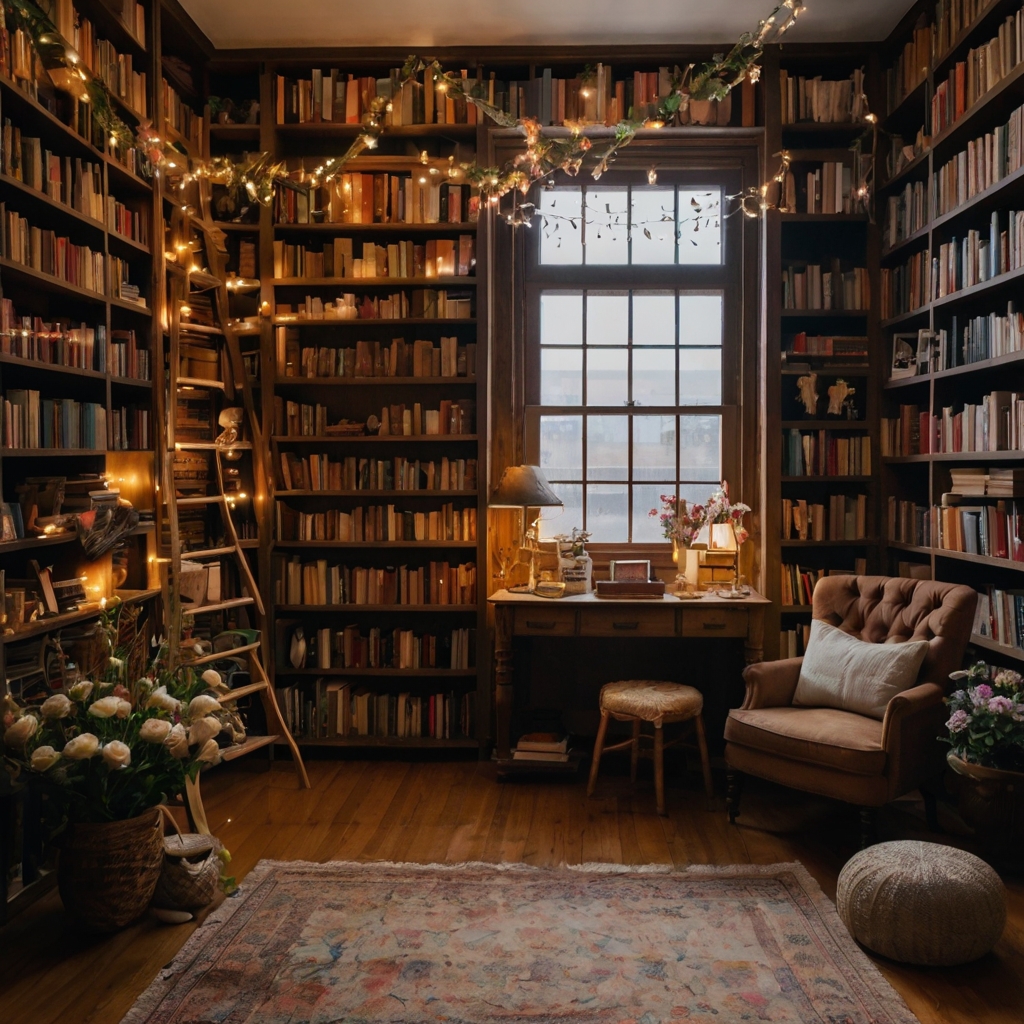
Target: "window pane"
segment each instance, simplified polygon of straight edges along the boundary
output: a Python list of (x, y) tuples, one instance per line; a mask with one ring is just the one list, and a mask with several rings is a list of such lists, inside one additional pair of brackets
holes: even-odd
[(633, 188), (631, 195), (632, 204), (631, 217), (632, 264), (675, 264), (675, 188)]
[[(541, 416), (539, 434), (539, 464), (549, 480), (583, 480), (583, 465), (582, 416)], [(555, 492), (565, 501), (565, 495), (556, 487)]]
[(626, 264), (628, 260), (628, 224), (627, 191), (623, 189), (588, 188), (586, 199), (586, 261), (587, 265), (604, 264)]
[(582, 227), (582, 192), (580, 188), (573, 189), (539, 190), (539, 213), (550, 215), (538, 218), (541, 233), (540, 258), (543, 264), (579, 264), (583, 262)]
[(541, 345), (583, 345), (582, 331), (582, 293), (562, 293), (546, 292), (541, 295), (540, 330)]
[(599, 416), (593, 415), (587, 417), (587, 478), (595, 480), (626, 480), (628, 476), (628, 420), (626, 416)]
[(633, 293), (633, 304), (632, 340), (635, 345), (658, 345), (673, 346), (675, 342), (675, 299), (672, 293)]
[[(721, 416), (681, 416), (679, 425), (680, 437), (680, 445), (679, 472), (681, 481), (704, 481), (717, 482), (721, 479), (720, 458), (720, 436)], [(709, 492), (700, 499), (702, 500), (708, 496)]]
[(597, 349), (587, 350), (587, 405), (612, 406), (622, 405), (628, 401), (628, 350), (624, 348), (618, 349)]
[(628, 489), (622, 485), (587, 485), (587, 528), (591, 533), (591, 540), (596, 543), (628, 542)]
[(547, 405), (578, 405), (582, 403), (582, 349), (543, 348), (541, 352), (541, 403)]
[[(665, 542), (660, 519), (662, 501), (661, 494), (674, 494), (676, 485), (672, 483), (651, 483), (634, 486), (632, 490), (633, 521), (631, 542), (636, 543), (652, 543)], [(652, 509), (656, 509), (659, 514), (651, 518), (649, 514)]]
[(676, 475), (676, 419), (674, 415), (658, 416), (633, 416), (633, 480), (674, 480)]
[(582, 484), (549, 480), (553, 491), (563, 501), (563, 508), (546, 508), (541, 510), (541, 521), (539, 525), (539, 535), (542, 540), (549, 540), (557, 534), (571, 534), (573, 527), (583, 528), (583, 515)]
[(679, 264), (721, 264), (721, 189), (679, 190)]
[(675, 365), (676, 353), (674, 349), (633, 349), (633, 387), (632, 396), (634, 401), (645, 406), (675, 406)]
[(680, 345), (722, 345), (723, 298), (721, 294), (680, 294), (679, 301)]
[(722, 387), (721, 348), (714, 349), (689, 349), (680, 351), (680, 370), (679, 375), (680, 405), (720, 405)]
[(628, 345), (628, 293), (615, 294), (588, 292), (587, 299), (587, 345)]

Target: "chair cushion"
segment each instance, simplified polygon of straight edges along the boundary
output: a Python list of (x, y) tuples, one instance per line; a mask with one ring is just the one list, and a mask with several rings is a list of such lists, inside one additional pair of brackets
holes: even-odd
[(651, 680), (629, 680), (609, 683), (603, 686), (600, 693), (600, 709), (615, 715), (623, 715), (659, 724), (664, 716), (694, 717), (702, 712), (703, 699), (700, 691), (690, 686), (670, 682)]
[(882, 723), (872, 718), (831, 708), (810, 708), (781, 707), (730, 711), (725, 728), (725, 740), (782, 757), (862, 775), (881, 775), (885, 770), (886, 756), (881, 744)]
[(884, 643), (865, 642), (817, 618), (811, 624), (810, 637), (804, 657), (793, 701), (794, 706), (835, 708), (882, 720), (890, 698), (915, 684), (929, 645), (925, 640)]

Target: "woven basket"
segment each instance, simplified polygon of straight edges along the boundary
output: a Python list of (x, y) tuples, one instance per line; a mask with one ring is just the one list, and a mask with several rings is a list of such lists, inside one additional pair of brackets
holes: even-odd
[(98, 932), (110, 932), (122, 928), (140, 916), (149, 905), (160, 873), (162, 850), (162, 820), (158, 808), (151, 808), (135, 818), (122, 821), (72, 824), (61, 839), (58, 866), (58, 888), (65, 908), (83, 928)]
[[(195, 910), (206, 906), (215, 898), (220, 876), (220, 863), (217, 855), (222, 845), (216, 838), (207, 834), (177, 832), (173, 835), (164, 837), (162, 866), (153, 899), (153, 905), (158, 908), (176, 910)], [(165, 816), (177, 831), (177, 825), (172, 815), (165, 811)]]

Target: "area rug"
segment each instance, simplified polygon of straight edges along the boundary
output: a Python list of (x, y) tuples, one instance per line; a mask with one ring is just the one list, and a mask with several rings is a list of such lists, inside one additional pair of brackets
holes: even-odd
[(808, 1024), (913, 1024), (915, 1017), (849, 936), (828, 899), (801, 865), (672, 868), (593, 865), (559, 869), (483, 864), (437, 865), (262, 861), (247, 878), (239, 896), (223, 902), (129, 1012), (123, 1024), (508, 1024), (515, 1022), (575, 1024), (661, 1024), (665, 1022), (796, 1022)]

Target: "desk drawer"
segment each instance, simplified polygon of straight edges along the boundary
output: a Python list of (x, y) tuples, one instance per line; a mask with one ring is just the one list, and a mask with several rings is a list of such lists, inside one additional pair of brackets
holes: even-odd
[(675, 622), (676, 609), (672, 607), (639, 608), (626, 606), (619, 608), (587, 608), (581, 612), (581, 635), (608, 637), (670, 637), (676, 635)]
[(745, 637), (747, 633), (747, 612), (724, 609), (703, 608), (699, 609), (682, 609), (682, 635), (686, 637), (708, 636), (735, 637)]
[(515, 608), (515, 635), (525, 635), (570, 636), (575, 634), (575, 608), (537, 607), (535, 608)]

